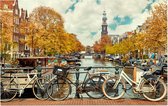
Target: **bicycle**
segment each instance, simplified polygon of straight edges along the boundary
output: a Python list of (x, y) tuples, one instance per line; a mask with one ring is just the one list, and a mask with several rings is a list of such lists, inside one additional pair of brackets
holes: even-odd
[[(46, 88), (47, 84), (46, 83), (46, 79), (42, 77), (40, 78), (38, 78), (37, 72), (33, 73), (23, 73), (21, 74), (26, 74), (27, 76), (28, 82), (26, 82), (26, 85), (22, 86), (21, 85), (19, 81), (18, 76), (17, 74), (5, 77), (5, 76), (1, 78), (1, 89), (0, 87), (1, 91), (1, 97), (0, 101), (5, 102), (6, 102), (10, 101), (14, 99), (19, 92), (19, 96), (20, 98), (23, 93), (24, 93), (24, 89), (25, 89), (30, 85), (32, 84), (32, 87), (33, 93), (37, 99), (44, 100), (48, 98), (48, 96), (46, 92)], [(3, 75), (5, 74), (4, 72)]]
[(76, 91), (79, 94), (86, 93), (89, 97), (98, 99), (104, 97), (104, 95), (102, 91), (101, 87), (104, 81), (105, 80), (103, 76), (92, 76), (89, 72), (92, 68), (93, 67), (88, 67), (83, 70), (87, 71), (84, 79), (82, 83), (78, 85), (78, 83), (75, 83), (70, 80), (67, 76), (71, 70), (72, 68), (68, 68), (54, 67), (57, 69), (54, 71), (59, 72), (63, 71), (63, 74), (61, 75), (57, 73), (53, 73), (55, 74), (55, 77), (50, 81), (48, 85), (47, 92), (49, 96), (52, 100), (56, 100), (56, 101), (60, 100), (64, 100), (70, 95), (72, 91), (71, 84), (75, 86), (77, 86)]
[(147, 100), (154, 101), (159, 101), (163, 99), (166, 95), (167, 91), (166, 89), (166, 85), (160, 76), (154, 76), (149, 72), (151, 71), (144, 72), (144, 73), (141, 77), (139, 82), (136, 82), (134, 81), (130, 78), (128, 76), (124, 71), (125, 70), (122, 70), (119, 76), (112, 76), (105, 80), (102, 86), (102, 89), (105, 96), (110, 99), (118, 99), (122, 97), (125, 94), (126, 90), (128, 90), (131, 88), (127, 89), (126, 88), (125, 80), (131, 87), (132, 87), (134, 83), (135, 87), (133, 87), (133, 93), (135, 93), (142, 94)]

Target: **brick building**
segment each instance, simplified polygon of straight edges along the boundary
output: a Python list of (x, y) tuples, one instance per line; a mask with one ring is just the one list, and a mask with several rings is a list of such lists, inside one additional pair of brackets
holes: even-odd
[(19, 40), (20, 38), (19, 43), (19, 53), (21, 53), (21, 56), (29, 56), (30, 55), (29, 52), (30, 51), (29, 48), (25, 43), (21, 42), (21, 40), (26, 39), (26, 35), (24, 34), (28, 33), (28, 30), (26, 25), (28, 24), (28, 14), (26, 9), (25, 11), (22, 7), (20, 17), (19, 16), (20, 27), (20, 33)]
[[(12, 44), (10, 46), (10, 51), (8, 51), (8, 54), (10, 54), (11, 58), (14, 59), (21, 56), (22, 53), (23, 55), (26, 48), (26, 45), (20, 41), (22, 40), (20, 39), (23, 39), (23, 41), (26, 37), (26, 35), (20, 32), (20, 31), (22, 27), (21, 28), (21, 23), (26, 21), (27, 23), (28, 21), (28, 15), (26, 10), (22, 9), (21, 10), (19, 9), (18, 0), (0, 0), (0, 11), (1, 15), (5, 13), (11, 14), (10, 15), (9, 19), (10, 18), (12, 18), (12, 22), (9, 23), (13, 25), (12, 26), (13, 30), (10, 32), (12, 32), (10, 36), (11, 36)], [(3, 24), (2, 26), (2, 31), (3, 29)], [(3, 40), (2, 43), (4, 43)]]

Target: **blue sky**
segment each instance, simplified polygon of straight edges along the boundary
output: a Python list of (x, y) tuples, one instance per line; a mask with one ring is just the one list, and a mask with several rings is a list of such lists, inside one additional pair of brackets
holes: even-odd
[(100, 38), (101, 34), (102, 15), (103, 11), (106, 11), (108, 20), (107, 19), (108, 26), (108, 30), (109, 34), (118, 34), (120, 35), (127, 31), (131, 31), (135, 29), (138, 25), (142, 25), (145, 21), (150, 15), (150, 11), (153, 6), (158, 3), (164, 1), (162, 0), (18, 0), (19, 2), (19, 7), (22, 8), (27, 9), (29, 13), (35, 8), (39, 6), (47, 6), (53, 8), (62, 15), (65, 21), (64, 25), (67, 32), (72, 33), (78, 35), (78, 39), (85, 45), (91, 45), (97, 40)]

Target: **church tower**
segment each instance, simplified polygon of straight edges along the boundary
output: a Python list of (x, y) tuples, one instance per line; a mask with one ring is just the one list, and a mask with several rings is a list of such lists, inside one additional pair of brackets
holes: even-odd
[(107, 22), (106, 12), (104, 10), (103, 14), (102, 23), (102, 29), (101, 36), (106, 35), (108, 35), (107, 26), (108, 26), (106, 20)]

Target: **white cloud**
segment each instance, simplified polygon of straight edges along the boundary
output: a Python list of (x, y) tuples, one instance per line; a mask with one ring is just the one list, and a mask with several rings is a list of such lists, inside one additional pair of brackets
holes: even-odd
[(28, 13), (32, 12), (33, 9), (39, 6), (47, 6), (53, 8), (58, 12), (62, 14), (64, 14), (65, 10), (71, 5), (73, 4), (73, 1), (69, 0), (18, 0), (19, 4), (19, 7), (26, 9), (30, 12)]
[[(142, 14), (141, 12), (146, 6), (150, 1), (146, 0), (101, 0), (101, 4), (97, 5), (96, 0), (79, 0), (79, 1), (75, 6), (75, 10), (73, 11), (69, 11), (66, 15), (65, 12), (75, 1), (76, 0), (19, 0), (20, 6), (24, 8), (24, 9), (28, 9), (28, 11), (32, 11), (34, 7), (36, 7), (40, 5), (43, 5), (48, 6), (53, 8), (57, 11), (64, 17), (65, 23), (65, 28), (69, 33), (73, 33), (77, 35), (78, 35), (78, 39), (85, 45), (91, 45), (95, 42), (94, 41), (99, 39), (101, 35), (101, 30), (102, 18), (102, 14), (104, 10), (106, 11), (108, 20), (108, 24), (112, 23), (115, 16), (121, 16), (119, 17), (129, 16), (133, 18), (132, 24), (128, 25), (121, 25), (117, 27), (115, 31), (110, 30), (110, 28), (108, 28), (109, 30), (109, 34), (121, 34), (127, 31), (130, 31), (136, 28), (137, 25), (141, 25), (146, 19), (149, 14), (148, 13), (144, 13)], [(94, 37), (90, 36), (91, 31), (92, 32), (98, 32)], [(162, 1), (164, 0), (160, 0), (158, 1)]]
[(131, 24), (127, 25), (121, 25), (117, 27), (115, 31), (109, 30), (109, 33), (112, 34), (119, 34), (120, 35), (128, 31), (133, 31), (135, 29), (137, 29), (135, 28), (139, 25), (142, 25), (145, 21), (147, 18), (148, 17), (150, 16), (149, 12), (143, 12), (145, 13), (141, 14), (140, 13), (135, 16), (134, 17), (134, 18)]

